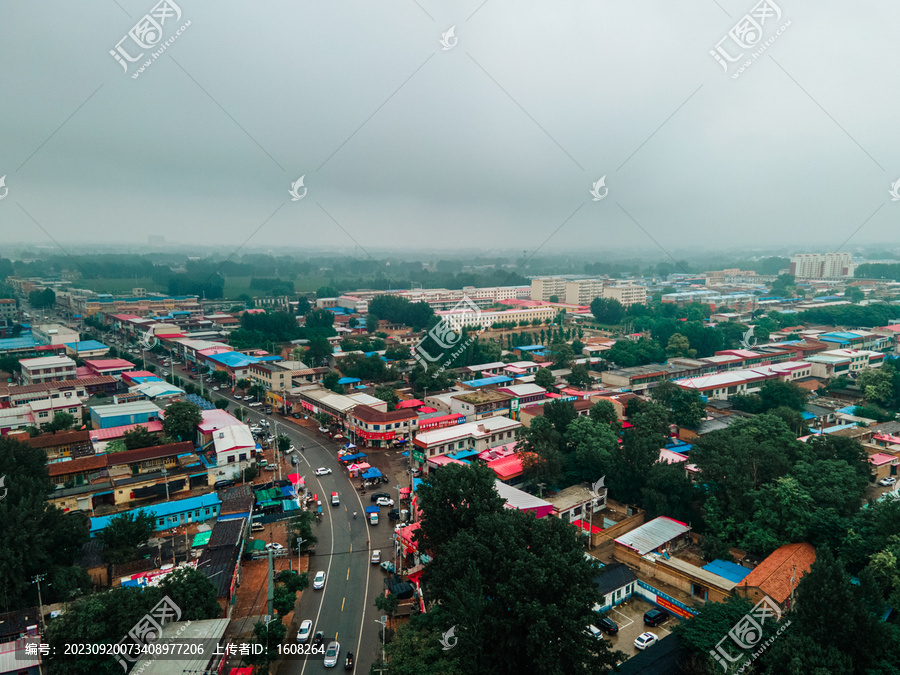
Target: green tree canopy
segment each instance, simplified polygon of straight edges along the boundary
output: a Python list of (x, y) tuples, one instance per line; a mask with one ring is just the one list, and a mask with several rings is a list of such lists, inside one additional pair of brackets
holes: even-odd
[(193, 441), (197, 433), (197, 426), (203, 421), (199, 406), (187, 401), (180, 401), (169, 404), (165, 410), (165, 417), (163, 421), (163, 431), (167, 437), (181, 441)]

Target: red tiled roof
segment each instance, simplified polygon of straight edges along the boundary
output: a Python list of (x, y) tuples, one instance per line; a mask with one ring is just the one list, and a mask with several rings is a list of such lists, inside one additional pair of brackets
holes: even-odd
[(356, 405), (352, 412), (352, 416), (362, 421), (378, 423), (391, 422), (416, 419), (418, 414), (413, 410), (407, 410), (401, 409), (388, 412), (382, 412), (367, 405)]
[(77, 443), (90, 443), (90, 436), (88, 430), (77, 430), (53, 434), (47, 433), (34, 437), (23, 439), (23, 442), (33, 448), (46, 448), (55, 447)]
[(50, 477), (94, 471), (107, 468), (106, 455), (95, 455), (71, 460), (69, 461), (53, 463), (48, 465), (48, 472)]
[(194, 447), (192, 442), (180, 442), (170, 444), (143, 448), (122, 452), (107, 454), (108, 462), (108, 466), (134, 463), (180, 454), (185, 454), (194, 452)]
[(772, 553), (755, 568), (738, 586), (743, 587), (753, 587), (757, 588), (780, 604), (784, 603), (790, 595), (793, 576), (795, 588), (801, 578), (810, 568), (816, 557), (815, 550), (811, 544), (805, 542), (782, 546)]

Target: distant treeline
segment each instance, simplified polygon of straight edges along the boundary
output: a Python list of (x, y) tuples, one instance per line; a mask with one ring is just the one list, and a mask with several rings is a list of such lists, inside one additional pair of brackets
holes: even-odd
[(856, 278), (877, 279), (900, 280), (900, 264), (865, 263), (857, 267), (854, 274)]

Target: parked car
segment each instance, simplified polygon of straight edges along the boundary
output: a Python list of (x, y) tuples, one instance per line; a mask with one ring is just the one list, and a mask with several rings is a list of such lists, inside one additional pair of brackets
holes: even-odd
[(618, 633), (619, 629), (617, 624), (609, 618), (605, 617), (597, 621), (597, 627), (601, 630), (609, 635), (614, 635)]
[(225, 480), (221, 480), (214, 482), (214, 488), (215, 490), (231, 487), (234, 485), (234, 481), (229, 479)]
[(279, 543), (274, 542), (272, 543), (266, 544), (265, 547), (268, 550), (283, 550), (284, 546)]
[(258, 532), (263, 531), (265, 530), (265, 526), (261, 523), (253, 523), (250, 528), (251, 532)]
[(658, 638), (653, 632), (644, 632), (634, 641), (635, 648), (639, 650), (643, 650), (658, 642)]
[(376, 550), (372, 552), (370, 560), (371, 564), (380, 564), (381, 554), (380, 550)]
[(890, 476), (883, 478), (879, 481), (879, 485), (884, 486), (893, 486), (898, 480), (894, 477)]
[(323, 427), (319, 427), (318, 430), (319, 432), (324, 433), (328, 433), (329, 430), (328, 429)]
[(645, 625), (654, 627), (668, 620), (670, 617), (669, 613), (664, 610), (656, 609), (652, 609), (643, 614), (643, 621)]
[(370, 500), (371, 502), (375, 502), (379, 499), (384, 498), (390, 499), (390, 493), (378, 492), (380, 493), (375, 493), (371, 495)]
[(337, 663), (340, 651), (340, 644), (336, 641), (332, 641), (327, 646), (324, 659), (324, 667), (334, 667)]
[(218, 386), (214, 386), (213, 389), (213, 391), (219, 391), (220, 389), (220, 387)]
[(264, 470), (269, 471), (276, 471), (276, 466), (274, 465), (268, 465), (264, 467)]
[(303, 621), (300, 625), (297, 635), (297, 642), (304, 643), (308, 641), (310, 636), (312, 625), (312, 621), (307, 619)]
[[(239, 395), (234, 395), (235, 400), (242, 400), (243, 398), (243, 396)], [(192, 380), (197, 378), (193, 375), (191, 375)]]
[(267, 414), (271, 414), (272, 412), (272, 408), (268, 406), (265, 409), (265, 413)]
[(299, 413), (293, 413), (292, 416), (295, 419), (300, 419), (300, 417), (301, 417)]
[(326, 573), (324, 571), (320, 571), (315, 574), (313, 586), (315, 590), (319, 590), (323, 589), (325, 584), (326, 577)]
[(254, 408), (260, 407), (262, 404), (259, 402), (251, 402), (249, 405), (249, 407)]
[(377, 506), (382, 506), (393, 507), (394, 503), (393, 499), (384, 497), (380, 497), (376, 502)]
[(315, 470), (315, 475), (320, 476), (322, 476), (327, 475), (332, 473), (332, 469), (325, 467), (320, 467)]
[(398, 509), (392, 509), (388, 511), (388, 516), (390, 520), (399, 520), (400, 518), (400, 513)]

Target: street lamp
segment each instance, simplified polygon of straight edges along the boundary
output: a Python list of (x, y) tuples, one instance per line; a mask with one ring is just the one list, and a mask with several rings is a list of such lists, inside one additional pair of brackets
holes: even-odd
[(387, 620), (388, 619), (387, 615), (382, 615), (381, 620), (373, 620), (378, 623), (382, 625), (382, 663), (386, 662), (385, 661), (385, 651), (384, 647), (385, 643), (385, 631)]

